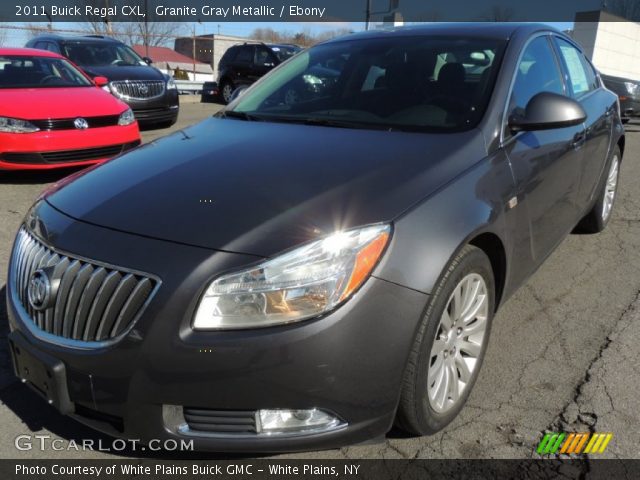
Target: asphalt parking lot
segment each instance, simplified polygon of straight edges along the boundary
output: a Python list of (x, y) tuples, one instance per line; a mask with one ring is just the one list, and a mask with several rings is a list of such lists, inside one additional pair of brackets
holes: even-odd
[[(612, 221), (606, 231), (598, 235), (571, 235), (531, 279), (501, 310), (495, 320), (489, 348), (480, 377), (464, 411), (445, 431), (431, 437), (411, 438), (393, 430), (377, 443), (334, 450), (282, 456), (288, 458), (526, 458), (536, 457), (535, 449), (545, 430), (612, 432), (613, 438), (604, 457), (640, 458), (640, 400), (638, 396), (640, 381), (640, 299), (640, 153), (640, 124), (627, 125), (627, 144), (621, 172), (620, 190)], [(83, 437), (110, 442), (107, 438), (57, 413), (14, 378), (4, 340), (8, 331), (4, 302), (0, 306), (0, 407), (0, 458), (108, 458), (117, 455), (148, 455), (143, 452), (112, 453), (96, 451), (16, 449), (13, 442), (18, 435), (44, 435), (79, 442)], [(14, 234), (35, 196), (49, 183), (61, 178), (65, 174), (0, 174), (0, 297), (4, 297), (8, 257)], [(143, 140), (148, 141), (206, 117), (221, 107), (215, 104), (183, 103), (178, 124), (170, 129), (143, 132)]]

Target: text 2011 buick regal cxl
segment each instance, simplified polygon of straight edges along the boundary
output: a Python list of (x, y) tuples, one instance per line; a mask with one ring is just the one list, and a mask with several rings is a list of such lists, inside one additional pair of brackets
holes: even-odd
[[(385, 434), (395, 422), (412, 434), (430, 434), (444, 427), (460, 412), (479, 373), (494, 313), (573, 229), (600, 232), (610, 220), (625, 141), (616, 96), (604, 88), (591, 63), (570, 39), (546, 26), (503, 24), (426, 26), (360, 34), (324, 43), (296, 55), (239, 96), (221, 114), (52, 186), (28, 213), (18, 233), (11, 260), (8, 287), (10, 338), (16, 374), (63, 412), (102, 431), (123, 437), (193, 439), (197, 449), (261, 451), (299, 450), (349, 444)], [(284, 94), (296, 85), (305, 89), (304, 101), (286, 102)], [(324, 79), (312, 73), (329, 69), (337, 73)]]

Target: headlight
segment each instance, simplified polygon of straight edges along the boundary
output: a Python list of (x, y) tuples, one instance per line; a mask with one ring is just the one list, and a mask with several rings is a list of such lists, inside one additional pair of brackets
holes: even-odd
[(388, 242), (390, 235), (390, 225), (377, 225), (344, 232), (340, 232), (300, 247), (250, 268), (219, 277), (208, 286), (197, 309), (193, 325), (194, 329), (230, 329), (253, 328), (294, 322), (317, 316), (332, 309), (350, 296), (366, 280), (377, 263)]
[(638, 94), (639, 85), (633, 82), (624, 82), (627, 91), (630, 95), (634, 95)]
[(0, 117), (0, 132), (9, 133), (31, 133), (39, 131), (39, 128), (34, 125), (28, 121), (14, 118), (4, 117)]
[(177, 86), (173, 78), (169, 78), (167, 81), (166, 86), (167, 90), (173, 90), (177, 89)]
[(135, 116), (130, 108), (129, 108), (123, 112), (120, 116), (118, 121), (118, 125), (124, 126), (132, 124), (135, 120)]

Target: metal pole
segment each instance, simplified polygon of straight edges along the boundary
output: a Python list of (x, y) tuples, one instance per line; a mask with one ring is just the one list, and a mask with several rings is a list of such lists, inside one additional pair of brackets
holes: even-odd
[(148, 59), (150, 57), (149, 52), (149, 41), (148, 20), (148, 1), (146, 0), (144, 2), (145, 15), (144, 26), (144, 37), (145, 55)]
[(196, 77), (195, 76), (195, 69), (196, 69), (195, 65), (196, 45), (196, 25), (194, 22), (193, 31), (193, 37), (192, 52), (193, 68), (192, 73), (193, 71), (193, 80), (195, 81)]
[(366, 0), (366, 13), (365, 30), (368, 31), (369, 29), (369, 25), (371, 13), (371, 0)]

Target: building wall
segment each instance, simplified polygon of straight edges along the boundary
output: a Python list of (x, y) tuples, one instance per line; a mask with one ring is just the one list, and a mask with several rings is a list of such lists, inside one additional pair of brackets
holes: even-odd
[[(199, 61), (210, 64), (213, 69), (213, 78), (217, 81), (218, 71), (218, 63), (228, 48), (234, 45), (246, 42), (251, 40), (246, 38), (226, 35), (210, 34), (195, 37), (195, 58)], [(175, 40), (174, 50), (186, 56), (193, 57), (194, 41), (193, 37), (182, 37)]]
[(624, 21), (620, 18), (604, 12), (590, 12), (594, 16), (577, 15), (573, 34), (573, 38), (581, 45), (592, 62), (602, 73), (614, 76), (618, 76), (640, 81), (640, 23)]

